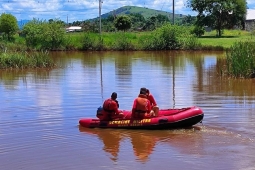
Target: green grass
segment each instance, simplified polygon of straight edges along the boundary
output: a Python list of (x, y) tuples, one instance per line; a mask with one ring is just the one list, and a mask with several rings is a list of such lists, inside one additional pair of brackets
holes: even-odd
[[(255, 41), (255, 36), (250, 33), (251, 32), (236, 30), (224, 30), (224, 33), (222, 37), (216, 37), (216, 31), (214, 31), (207, 33), (203, 36), (199, 38), (198, 37), (199, 44), (200, 42), (202, 46), (202, 50), (205, 49), (211, 48), (220, 49), (229, 49), (236, 42), (242, 41), (253, 40)], [(152, 32), (127, 32), (126, 35), (134, 46), (139, 48), (142, 39), (148, 38), (152, 36)], [(104, 40), (104, 42), (108, 48), (110, 44), (116, 41), (119, 37), (116, 33), (102, 33), (102, 36)], [(223, 47), (221, 48), (218, 47)]]
[(234, 30), (224, 30), (224, 33), (222, 37), (216, 37), (216, 31), (208, 32), (203, 36), (198, 39), (202, 46), (206, 47), (223, 47), (224, 49), (228, 49), (236, 43), (234, 42), (237, 42), (251, 40), (255, 41), (255, 37), (250, 33), (246, 31)]

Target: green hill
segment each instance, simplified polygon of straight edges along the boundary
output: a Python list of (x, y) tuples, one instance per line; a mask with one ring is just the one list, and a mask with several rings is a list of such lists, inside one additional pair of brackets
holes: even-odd
[[(159, 14), (167, 16), (171, 21), (172, 17), (172, 13), (164, 11), (151, 9), (143, 7), (131, 6), (126, 6), (119, 8), (115, 10), (109, 12), (102, 15), (101, 18), (106, 18), (111, 15), (117, 16), (119, 15), (123, 15), (133, 13), (139, 13), (143, 15), (146, 19), (152, 16), (155, 16)], [(179, 14), (175, 14), (175, 19), (180, 19), (184, 17), (185, 17), (185, 15)]]

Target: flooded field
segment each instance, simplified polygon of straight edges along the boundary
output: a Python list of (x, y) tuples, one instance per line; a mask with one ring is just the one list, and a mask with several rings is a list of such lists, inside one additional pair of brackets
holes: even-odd
[[(52, 53), (52, 57), (58, 64), (58, 68), (46, 70), (0, 70), (0, 170), (22, 169), (29, 170), (72, 170), (82, 169), (105, 170), (118, 169), (122, 170), (131, 169), (146, 169), (150, 170), (159, 169), (186, 169), (193, 170), (212, 169), (251, 170), (255, 169), (254, 163), (255, 159), (254, 153), (255, 147), (255, 80), (249, 80), (221, 78), (219, 74), (219, 68), (223, 67), (225, 53), (220, 52), (174, 52), (60, 52)], [(159, 131), (137, 130), (87, 129), (78, 126), (79, 119), (86, 117), (95, 117), (96, 111), (105, 99), (110, 97), (113, 91), (117, 91), (120, 109), (131, 110), (133, 101), (137, 96), (141, 87), (149, 88), (156, 100), (160, 108), (180, 108), (194, 105), (200, 107), (205, 113), (203, 123), (188, 129), (164, 130)]]

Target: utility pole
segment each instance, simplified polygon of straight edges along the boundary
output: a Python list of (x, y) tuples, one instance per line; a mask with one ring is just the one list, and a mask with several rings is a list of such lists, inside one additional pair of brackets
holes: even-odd
[(99, 32), (101, 35), (101, 0), (99, 0)]
[(173, 26), (175, 22), (174, 20), (175, 18), (174, 14), (175, 16), (175, 6), (174, 8), (175, 5), (174, 0), (173, 1), (173, 17), (172, 15), (173, 22)]

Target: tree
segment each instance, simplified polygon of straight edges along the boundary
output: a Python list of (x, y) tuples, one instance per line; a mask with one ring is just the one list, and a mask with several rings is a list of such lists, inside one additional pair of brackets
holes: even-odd
[(209, 26), (217, 30), (218, 37), (222, 35), (222, 30), (225, 28), (232, 28), (235, 26), (242, 26), (245, 19), (246, 13), (246, 0), (193, 0), (188, 0), (188, 6), (192, 8), (193, 11), (197, 11), (198, 12), (196, 24), (198, 26)]
[(146, 22), (144, 26), (144, 30), (150, 30), (151, 31), (156, 29), (157, 27), (157, 18), (154, 16), (151, 17), (146, 20)]
[(145, 19), (143, 15), (139, 13), (130, 13), (129, 15), (131, 19), (132, 23), (139, 22), (145, 22)]
[(191, 33), (196, 35), (198, 37), (202, 37), (200, 36), (204, 35), (205, 31), (205, 28), (200, 26), (198, 26), (196, 25), (193, 29), (192, 31), (191, 29)]
[(14, 15), (4, 13), (2, 15), (1, 13), (0, 20), (0, 32), (4, 33), (4, 36), (7, 35), (7, 39), (10, 41), (13, 35), (15, 35), (16, 31), (18, 31), (18, 25), (16, 17), (12, 16)]
[(132, 27), (136, 30), (140, 30), (143, 26), (145, 22), (145, 19), (143, 15), (139, 13), (131, 13), (128, 15), (131, 19), (131, 21)]
[(125, 31), (129, 29), (130, 27), (131, 29), (131, 21), (130, 17), (129, 17), (125, 15), (121, 15), (123, 16), (119, 16), (115, 19), (114, 24), (114, 25), (117, 30), (121, 30)]
[(163, 24), (167, 22), (170, 22), (169, 18), (165, 15), (159, 14), (156, 16), (157, 21), (161, 24)]
[(184, 17), (181, 23), (183, 25), (188, 25), (186, 26), (194, 25), (196, 21), (196, 17), (194, 16), (188, 15)]

